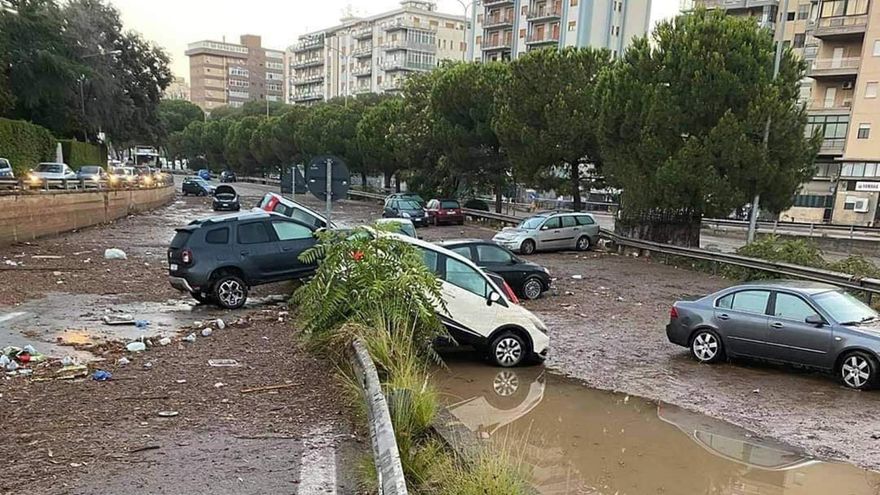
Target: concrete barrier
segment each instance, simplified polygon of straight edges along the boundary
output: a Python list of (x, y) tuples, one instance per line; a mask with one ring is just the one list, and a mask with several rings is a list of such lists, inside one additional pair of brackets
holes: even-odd
[(111, 221), (131, 214), (150, 210), (171, 202), (174, 196), (175, 188), (172, 185), (150, 189), (117, 190), (103, 191), (69, 191), (47, 192), (35, 194), (0, 195), (0, 245), (21, 241), (28, 241), (44, 236), (53, 235), (72, 230)]
[(387, 402), (382, 390), (375, 365), (364, 343), (359, 339), (355, 339), (352, 345), (352, 365), (361, 385), (367, 407), (367, 413), (374, 459), (378, 480), (378, 484), (381, 495), (404, 495), (408, 493), (389, 410)]

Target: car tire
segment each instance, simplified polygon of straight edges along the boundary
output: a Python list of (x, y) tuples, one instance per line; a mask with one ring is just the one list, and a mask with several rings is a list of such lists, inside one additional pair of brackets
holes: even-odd
[(206, 293), (198, 291), (196, 292), (192, 292), (190, 293), (193, 298), (200, 303), (205, 304), (209, 304), (215, 302), (213, 294)]
[(521, 336), (509, 331), (503, 331), (490, 343), (488, 350), (489, 358), (496, 366), (508, 368), (513, 367), (525, 362), (527, 359), (528, 347), (525, 341)]
[(715, 363), (724, 359), (725, 355), (723, 344), (719, 335), (711, 329), (699, 329), (693, 336), (690, 343), (691, 354), (699, 361), (705, 363)]
[(576, 251), (588, 251), (592, 246), (592, 242), (588, 236), (582, 236), (577, 239), (576, 245)]
[(457, 221), (457, 225), (461, 226), (464, 225), (464, 220), (463, 218)]
[(525, 255), (529, 255), (534, 254), (535, 250), (536, 250), (536, 246), (534, 241), (530, 239), (526, 239), (526, 240), (522, 242), (520, 249), (521, 254)]
[(215, 281), (213, 286), (212, 295), (217, 304), (221, 307), (227, 309), (237, 309), (243, 306), (246, 302), (249, 288), (245, 282), (240, 278), (234, 275), (224, 275)]
[(522, 284), (521, 292), (524, 298), (528, 300), (534, 300), (540, 297), (544, 290), (543, 284), (538, 276), (530, 276)]
[(839, 378), (846, 387), (856, 390), (865, 390), (871, 388), (876, 385), (878, 372), (880, 368), (875, 358), (869, 354), (861, 351), (855, 351), (847, 354), (841, 359), (837, 370)]

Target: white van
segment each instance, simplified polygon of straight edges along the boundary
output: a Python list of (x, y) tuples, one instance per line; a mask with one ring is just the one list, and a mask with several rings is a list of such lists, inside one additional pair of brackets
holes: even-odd
[(498, 286), (488, 275), (467, 258), (434, 244), (404, 235), (383, 232), (382, 234), (412, 245), (421, 251), (426, 265), (442, 280), (442, 292), (446, 307), (445, 313), (438, 307), (437, 313), (451, 335), (458, 343), (472, 345), (477, 349), (485, 352), (487, 357), (495, 364), (502, 367), (513, 367), (527, 362), (542, 361), (548, 356), (549, 340), (546, 327), (538, 317), (508, 297), (502, 287)]
[[(288, 199), (274, 192), (270, 192), (265, 194), (258, 207), (265, 211), (278, 213), (283, 215), (319, 228), (328, 228), (327, 220), (324, 216), (299, 203)], [(331, 222), (329, 228), (336, 228), (336, 225)]]

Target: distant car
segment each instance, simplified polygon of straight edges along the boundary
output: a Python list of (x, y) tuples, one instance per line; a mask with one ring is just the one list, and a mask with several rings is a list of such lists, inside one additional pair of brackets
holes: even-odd
[(220, 175), (220, 182), (223, 183), (233, 182), (237, 182), (237, 177), (234, 171), (230, 170), (224, 170)]
[(514, 252), (529, 255), (537, 251), (562, 250), (574, 249), (580, 251), (585, 251), (596, 245), (599, 239), (599, 225), (591, 215), (585, 213), (557, 212), (547, 212), (530, 217), (522, 221), (514, 228), (506, 228), (496, 234), (492, 240)]
[(415, 238), (418, 238), (414, 225), (410, 220), (399, 218), (383, 218), (376, 221), (378, 225), (392, 226), (395, 230), (395, 232)]
[(500, 275), (516, 292), (522, 298), (532, 300), (537, 299), (544, 292), (550, 289), (552, 280), (549, 271), (540, 265), (522, 260), (507, 249), (490, 241), (471, 239), (441, 241), (438, 244), (445, 248), (469, 259), (483, 269)]
[(212, 205), (214, 211), (219, 211), (223, 210), (232, 211), (240, 211), (240, 203), (239, 196), (233, 187), (225, 184), (220, 184), (215, 190)]
[(77, 178), (83, 182), (84, 187), (101, 187), (101, 185), (107, 181), (108, 175), (103, 167), (95, 165), (83, 165), (77, 172)]
[(131, 186), (135, 184), (137, 180), (137, 176), (134, 167), (127, 167), (121, 166), (119, 167), (115, 167), (110, 170), (109, 177), (109, 182), (112, 187), (118, 187)]
[(692, 354), (699, 362), (712, 363), (734, 357), (747, 357), (798, 365), (834, 372), (848, 388), (865, 389), (877, 384), (880, 371), (880, 315), (870, 307), (838, 287), (827, 284), (803, 281), (784, 280), (756, 282), (731, 287), (692, 301), (676, 301), (670, 311), (670, 321), (666, 328), (668, 338), (672, 343), (690, 348)]
[(0, 158), (0, 179), (13, 179), (15, 178), (11, 163), (5, 158)]
[(173, 288), (190, 293), (199, 302), (213, 302), (224, 308), (235, 309), (245, 305), (250, 287), (278, 281), (303, 278), (313, 274), (316, 266), (302, 262), (298, 257), (302, 252), (314, 246), (317, 240), (314, 235), (315, 227), (284, 216), (257, 210), (213, 217), (195, 221), (184, 227), (178, 228), (168, 250), (169, 280)]
[[(67, 179), (72, 181), (77, 179), (76, 173), (66, 164), (62, 163), (45, 162), (40, 164), (28, 174), (28, 180), (32, 186), (40, 186), (45, 181), (49, 180), (54, 181)], [(50, 184), (50, 187), (64, 187), (59, 183), (54, 184)]]
[(184, 196), (187, 196), (191, 194), (198, 196), (206, 196), (213, 195), (215, 191), (214, 186), (211, 185), (206, 181), (200, 177), (196, 176), (189, 176), (184, 179), (181, 186), (181, 190)]
[(212, 175), (209, 169), (199, 169), (196, 175), (206, 181), (210, 181), (212, 179)]
[(258, 207), (265, 211), (278, 213), (285, 216), (304, 222), (317, 228), (336, 228), (332, 221), (328, 227), (326, 218), (320, 214), (301, 204), (283, 197), (279, 194), (270, 192), (265, 194)]
[(425, 208), (427, 204), (425, 200), (419, 195), (415, 193), (405, 192), (407, 193), (393, 193), (386, 197), (386, 201), (392, 199), (407, 200), (411, 200), (416, 202), (423, 208)]
[(416, 226), (427, 226), (429, 223), (429, 218), (426, 211), (416, 200), (410, 199), (400, 199), (392, 196), (387, 198), (384, 205), (383, 218), (403, 218), (408, 219)]
[(464, 215), (462, 211), (460, 201), (453, 199), (432, 199), (427, 203), (426, 210), (431, 221), (434, 225), (449, 224), (463, 225), (464, 221)]

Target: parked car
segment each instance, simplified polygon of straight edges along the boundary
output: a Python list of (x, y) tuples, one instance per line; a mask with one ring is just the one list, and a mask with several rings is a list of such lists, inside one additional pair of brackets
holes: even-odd
[(236, 211), (240, 211), (240, 204), (239, 195), (233, 187), (225, 184), (220, 184), (215, 190), (212, 205), (214, 211), (219, 211), (223, 210)]
[(418, 238), (415, 227), (411, 221), (407, 219), (397, 218), (383, 218), (376, 221), (377, 225), (383, 225), (390, 226), (394, 229), (396, 233), (416, 238)]
[(199, 169), (196, 175), (206, 181), (210, 181), (212, 179), (212, 175), (209, 169)]
[(135, 184), (137, 180), (137, 176), (134, 167), (115, 167), (111, 169), (109, 176), (109, 182), (112, 187), (117, 187), (130, 186)]
[(417, 202), (423, 209), (426, 205), (426, 201), (419, 195), (415, 193), (403, 192), (405, 193), (393, 193), (386, 197), (386, 201), (394, 199), (411, 200)]
[[(259, 205), (260, 209), (270, 212), (274, 212), (304, 222), (317, 228), (328, 228), (327, 221), (325, 217), (318, 213), (301, 204), (283, 197), (279, 194), (270, 192), (265, 195)], [(336, 227), (331, 221), (329, 228), (336, 228)]]
[(13, 179), (15, 178), (11, 163), (5, 158), (0, 158), (0, 179)]
[(746, 357), (799, 365), (834, 372), (847, 387), (861, 390), (877, 384), (880, 371), (880, 320), (877, 312), (840, 288), (827, 284), (803, 281), (784, 280), (758, 282), (734, 286), (692, 301), (678, 301), (672, 306), (666, 331), (670, 342), (689, 348), (694, 357), (701, 362), (712, 363), (735, 357)]
[(416, 226), (427, 226), (429, 222), (429, 218), (426, 211), (416, 200), (408, 199), (400, 199), (389, 197), (384, 204), (383, 218), (403, 218), (408, 219)]
[(235, 309), (244, 305), (251, 287), (272, 282), (302, 278), (313, 274), (315, 266), (301, 262), (298, 255), (315, 245), (315, 227), (284, 216), (256, 210), (248, 212), (223, 215), (195, 221), (184, 227), (178, 228), (167, 253), (169, 265), (169, 280), (173, 288), (187, 292), (200, 302), (213, 302), (224, 308)]
[[(51, 180), (61, 180), (65, 179), (73, 181), (77, 178), (76, 174), (67, 164), (61, 163), (45, 162), (47, 163), (41, 163), (28, 174), (28, 179), (32, 186), (40, 186), (44, 181)], [(60, 183), (56, 187), (62, 187)]]
[(237, 182), (237, 177), (234, 171), (230, 170), (224, 170), (220, 175), (220, 182), (222, 183), (233, 182)]
[(91, 187), (100, 188), (102, 183), (106, 182), (108, 178), (108, 175), (103, 167), (95, 165), (83, 165), (77, 172), (77, 178), (82, 181), (84, 187)]
[(183, 195), (186, 196), (192, 194), (198, 196), (202, 196), (213, 195), (215, 191), (214, 187), (200, 177), (195, 176), (185, 177), (182, 183), (181, 188)]
[(565, 212), (547, 212), (530, 217), (522, 221), (514, 228), (508, 227), (499, 232), (493, 237), (493, 241), (513, 251), (526, 255), (530, 255), (537, 251), (560, 250), (575, 249), (581, 251), (585, 251), (596, 245), (599, 239), (599, 225), (590, 214)]
[(497, 273), (513, 288), (520, 297), (531, 300), (537, 299), (544, 292), (550, 289), (552, 280), (548, 270), (540, 265), (522, 260), (507, 249), (491, 241), (468, 239), (440, 241), (441, 246), (467, 258), (485, 270)]
[(426, 210), (431, 221), (434, 225), (451, 224), (463, 225), (464, 221), (464, 215), (461, 209), (461, 205), (459, 201), (454, 199), (433, 199), (427, 203)]

